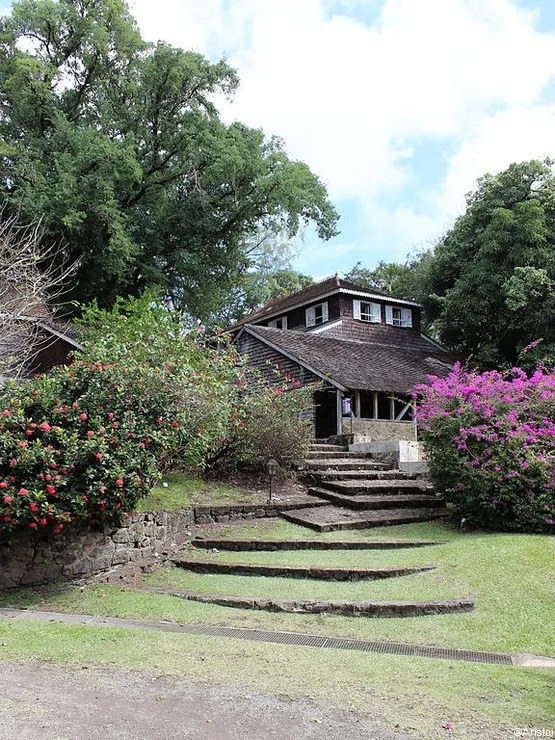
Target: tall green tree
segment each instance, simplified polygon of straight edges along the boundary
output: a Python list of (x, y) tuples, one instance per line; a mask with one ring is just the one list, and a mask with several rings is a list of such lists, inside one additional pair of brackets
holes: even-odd
[(438, 336), (447, 346), (471, 358), (475, 363), (484, 368), (514, 364), (525, 347), (535, 340), (543, 340), (536, 350), (529, 355), (528, 362), (544, 359), (548, 362), (555, 362), (555, 177), (550, 162), (531, 161), (512, 165), (498, 176), (487, 175), (479, 180), (477, 190), (468, 196), (466, 211), (438, 243), (424, 281), (426, 313)]
[(303, 224), (314, 223), (321, 239), (336, 235), (337, 214), (327, 197), (326, 189), (304, 163), (289, 159), (282, 141), (239, 123), (223, 124), (214, 102), (219, 95), (231, 96), (239, 83), (236, 74), (224, 61), (213, 64), (200, 55), (164, 44), (145, 44), (124, 0), (21, 0), (14, 4), (12, 14), (0, 20), (0, 199), (30, 222), (41, 218), (48, 238), (67, 244), (65, 259), (81, 261), (71, 298), (84, 301), (94, 298), (109, 307), (119, 294), (136, 294), (145, 288), (158, 286), (178, 305), (201, 317), (217, 309), (236, 280), (249, 266), (249, 244), (253, 234), (261, 232), (294, 236)]
[(279, 298), (298, 291), (310, 285), (314, 282), (312, 277), (307, 276), (288, 267), (284, 267), (280, 269), (251, 271), (245, 273), (234, 288), (230, 291), (227, 301), (219, 312), (211, 318), (211, 323), (221, 326), (227, 326), (232, 324), (256, 310), (272, 299)]

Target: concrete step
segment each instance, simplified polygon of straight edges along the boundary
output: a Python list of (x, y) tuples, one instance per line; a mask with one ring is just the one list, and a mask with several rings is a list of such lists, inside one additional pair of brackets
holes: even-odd
[(325, 485), (328, 481), (343, 480), (350, 480), (354, 481), (361, 480), (418, 480), (417, 474), (392, 469), (388, 470), (376, 469), (378, 470), (323, 470), (313, 471), (310, 473), (311, 477), (320, 481)]
[(371, 495), (372, 494), (388, 495), (411, 494), (425, 494), (432, 495), (434, 492), (433, 485), (426, 481), (415, 479), (405, 479), (396, 477), (391, 479), (375, 479), (367, 478), (351, 480), (328, 480), (320, 487), (348, 496), (355, 496), (361, 494)]
[(309, 450), (314, 451), (347, 451), (346, 447), (340, 445), (336, 445), (321, 443), (309, 443)]
[(375, 580), (409, 575), (435, 569), (436, 565), (402, 565), (374, 568), (345, 568), (314, 566), (301, 566), (269, 564), (237, 563), (228, 563), (215, 560), (200, 560), (196, 558), (181, 558), (172, 560), (175, 566), (195, 573), (274, 577), (287, 577), (292, 578), (337, 581)]
[(282, 512), (281, 516), (288, 521), (321, 532), (357, 529), (363, 529), (380, 526), (386, 526), (419, 522), (446, 517), (446, 510), (438, 508), (406, 509), (387, 509), (371, 511), (356, 511), (331, 505), (290, 512)]
[(326, 451), (328, 450), (310, 450), (309, 455), (311, 459), (352, 459), (356, 460), (365, 459), (369, 457), (367, 453), (354, 453), (344, 450), (340, 451), (334, 450)]
[(427, 507), (440, 508), (445, 506), (445, 502), (437, 497), (423, 494), (373, 495), (368, 495), (348, 496), (337, 493), (321, 488), (312, 487), (307, 491), (311, 495), (329, 501), (339, 506), (343, 506), (355, 510), (370, 510), (404, 508), (422, 508)]
[(386, 464), (377, 462), (369, 459), (344, 459), (335, 457), (326, 459), (313, 459), (315, 458), (306, 459), (304, 465), (306, 470), (326, 470), (330, 469), (353, 470), (380, 470), (389, 468)]

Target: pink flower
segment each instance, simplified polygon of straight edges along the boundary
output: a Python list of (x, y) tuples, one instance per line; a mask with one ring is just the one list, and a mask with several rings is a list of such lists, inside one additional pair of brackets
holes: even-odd
[(50, 484), (46, 486), (46, 490), (48, 494), (53, 495), (55, 495), (56, 491), (55, 487), (52, 485)]
[(102, 461), (102, 457), (103, 457), (101, 453), (96, 453), (95, 457), (100, 461), (101, 459)]
[(90, 430), (87, 432), (87, 436), (90, 437), (94, 436), (95, 432), (91, 430)]
[(13, 501), (13, 497), (9, 496), (5, 496), (3, 499), (4, 503), (7, 504), (11, 503)]
[(28, 495), (28, 490), (24, 488), (20, 488), (19, 492), (19, 495), (24, 496)]
[(50, 425), (46, 422), (42, 422), (39, 426), (39, 428), (45, 432), (49, 432), (51, 429)]
[(122, 487), (123, 485), (123, 480), (121, 479), (117, 479), (115, 482), (116, 486)]
[(39, 508), (37, 504), (33, 502), (29, 505), (30, 510), (34, 513), (38, 511)]
[(87, 420), (88, 417), (86, 413), (81, 413), (80, 417), (83, 421)]
[(1, 481), (3, 482), (0, 482), (0, 489), (3, 489), (7, 488), (7, 484), (8, 485), (5, 481)]

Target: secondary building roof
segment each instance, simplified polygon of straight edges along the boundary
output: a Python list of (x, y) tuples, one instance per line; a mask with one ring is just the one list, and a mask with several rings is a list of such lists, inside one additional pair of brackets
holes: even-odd
[(378, 391), (405, 394), (410, 393), (414, 385), (427, 382), (429, 375), (445, 377), (451, 369), (451, 356), (424, 337), (420, 338), (422, 343), (410, 348), (374, 342), (363, 342), (333, 338), (300, 332), (248, 325), (243, 330), (342, 389)]

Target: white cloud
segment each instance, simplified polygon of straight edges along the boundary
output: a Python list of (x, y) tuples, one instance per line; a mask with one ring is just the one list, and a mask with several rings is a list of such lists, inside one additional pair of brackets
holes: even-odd
[[(550, 152), (555, 113), (553, 107), (542, 103), (543, 88), (555, 77), (555, 35), (536, 30), (537, 15), (520, 7), (512, 0), (258, 0), (137, 0), (131, 5), (146, 38), (163, 38), (174, 44), (206, 53), (223, 53), (238, 70), (242, 83), (233, 104), (224, 108), (224, 114), (283, 137), (291, 154), (306, 161), (328, 186), (333, 199), (358, 201), (375, 231), (401, 244), (418, 242), (436, 234), (463, 203), (463, 195), (485, 171), (502, 169), (509, 162)], [(420, 141), (449, 140), (451, 152), (444, 182), (426, 197), (421, 212), (408, 202), (391, 209), (380, 207), (379, 198), (396, 194), (409, 184), (418, 188), (418, 173), (412, 171), (411, 156)], [(365, 7), (374, 11), (373, 24), (361, 21)]]

